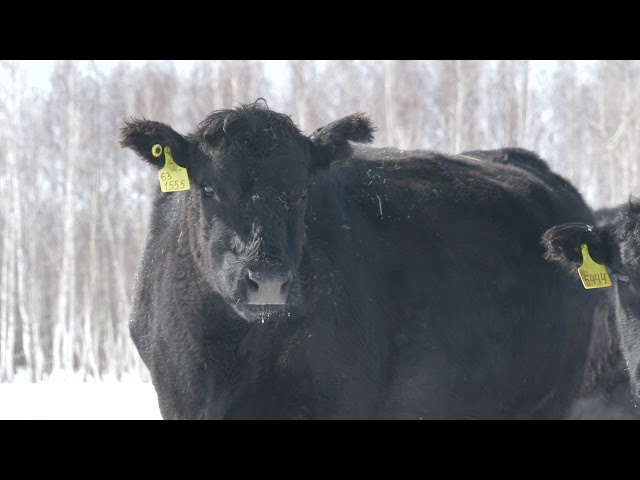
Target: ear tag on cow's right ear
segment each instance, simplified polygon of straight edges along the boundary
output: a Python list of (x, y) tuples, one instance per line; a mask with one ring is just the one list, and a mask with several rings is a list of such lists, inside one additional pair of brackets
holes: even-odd
[(152, 156), (159, 157), (164, 150), (165, 157), (165, 164), (163, 168), (159, 170), (158, 174), (162, 192), (173, 192), (186, 190), (190, 189), (188, 174), (186, 169), (176, 164), (171, 154), (171, 149), (169, 146), (165, 146), (163, 151), (161, 144), (156, 144), (151, 148)]
[(586, 244), (582, 244), (581, 247), (583, 259), (583, 265), (577, 269), (585, 289), (609, 287), (612, 285), (610, 278), (604, 265), (598, 264), (591, 258)]

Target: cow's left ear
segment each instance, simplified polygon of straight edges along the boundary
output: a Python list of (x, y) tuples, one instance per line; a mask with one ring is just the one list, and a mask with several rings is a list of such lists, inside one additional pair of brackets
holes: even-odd
[(180, 134), (175, 131), (169, 126), (159, 122), (146, 120), (133, 119), (124, 121), (125, 126), (120, 129), (120, 145), (124, 148), (128, 147), (135, 151), (142, 158), (158, 169), (162, 168), (165, 163), (165, 156), (158, 151), (153, 153), (154, 146), (159, 144), (163, 148), (167, 146), (171, 147), (171, 153), (175, 162), (182, 167), (189, 169), (189, 142)]
[(572, 272), (583, 263), (581, 246), (586, 243), (591, 257), (595, 262), (606, 265), (611, 263), (611, 244), (608, 231), (599, 227), (595, 227), (582, 223), (568, 223), (555, 226), (543, 233), (541, 243), (545, 249), (545, 259), (559, 263), (567, 270)]
[(342, 118), (315, 130), (309, 137), (312, 145), (312, 169), (326, 168), (333, 161), (342, 159), (349, 155), (351, 148), (348, 142), (369, 143), (373, 141), (376, 128), (372, 126), (370, 118), (366, 115), (362, 113), (357, 113)]

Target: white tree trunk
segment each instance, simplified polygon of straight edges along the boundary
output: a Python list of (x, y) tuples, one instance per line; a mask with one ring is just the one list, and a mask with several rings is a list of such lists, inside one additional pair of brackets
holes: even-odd
[[(8, 332), (9, 302), (8, 298), (10, 293), (9, 288), (9, 257), (11, 253), (10, 234), (9, 229), (10, 225), (9, 208), (4, 208), (3, 216), (6, 221), (6, 228), (3, 229), (2, 254), (2, 258), (0, 274), (0, 381), (7, 381), (7, 372)], [(5, 186), (5, 191), (9, 190)], [(2, 201), (0, 204), (5, 205)]]
[(111, 248), (110, 258), (114, 281), (115, 295), (117, 308), (116, 313), (116, 321), (117, 327), (113, 332), (113, 337), (115, 350), (113, 358), (117, 360), (115, 364), (115, 372), (118, 376), (127, 366), (121, 362), (126, 362), (126, 346), (129, 335), (128, 326), (129, 300), (127, 295), (126, 282), (123, 265), (119, 257), (121, 249), (120, 249), (109, 213), (104, 216), (104, 231), (106, 235), (106, 239)]
[(25, 278), (26, 262), (25, 247), (23, 242), (22, 229), (22, 208), (20, 198), (16, 160), (17, 151), (14, 133), (18, 130), (13, 123), (13, 131), (8, 140), (6, 145), (7, 153), (9, 177), (11, 182), (11, 197), (12, 211), (14, 220), (13, 225), (14, 239), (13, 244), (14, 248), (16, 288), (13, 297), (17, 302), (17, 311), (22, 323), (22, 347), (25, 358), (27, 372), (31, 379), (34, 375), (34, 368), (32, 355), (31, 322), (31, 316), (27, 306), (27, 300), (25, 292)]
[[(33, 382), (42, 380), (45, 366), (45, 361), (43, 347), (41, 340), (42, 305), (44, 296), (40, 290), (42, 284), (42, 280), (39, 276), (36, 267), (39, 263), (37, 259), (37, 244), (36, 239), (40, 233), (34, 232), (33, 225), (33, 221), (28, 221), (29, 227), (26, 232), (27, 238), (29, 264), (27, 285), (31, 286), (27, 293), (25, 302), (29, 305), (29, 322), (30, 326), (33, 373), (31, 380)], [(35, 211), (31, 214), (35, 215)]]
[(80, 125), (78, 108), (75, 98), (77, 90), (76, 81), (76, 70), (71, 64), (66, 77), (68, 95), (66, 113), (66, 146), (64, 154), (66, 159), (64, 176), (65, 182), (65, 193), (63, 213), (63, 238), (61, 268), (59, 284), (58, 307), (54, 339), (54, 369), (62, 368), (67, 375), (71, 373), (74, 367), (75, 315), (75, 248), (74, 179), (76, 158), (79, 152), (79, 145)]
[(3, 205), (7, 206), (4, 213), (5, 224), (4, 229), (2, 270), (0, 288), (2, 292), (0, 299), (4, 307), (0, 316), (0, 352), (1, 358), (0, 379), (12, 382), (15, 371), (14, 366), (16, 319), (16, 258), (19, 238), (18, 234), (20, 209), (17, 200), (18, 196), (16, 162), (16, 139), (17, 131), (16, 120), (18, 116), (17, 105), (17, 64), (6, 64), (6, 72), (11, 79), (7, 83), (9, 91), (4, 95), (5, 101), (2, 105), (4, 116), (3, 127), (7, 133), (4, 148), (6, 162), (4, 168), (8, 180), (5, 184), (4, 199)]
[(93, 320), (93, 305), (95, 301), (96, 293), (97, 277), (100, 269), (97, 252), (97, 237), (96, 232), (97, 228), (98, 208), (98, 180), (99, 176), (96, 172), (92, 198), (89, 222), (89, 280), (83, 284), (84, 306), (84, 313), (83, 318), (80, 368), (85, 379), (90, 376), (95, 379), (99, 378), (99, 371), (96, 358), (93, 340), (94, 331)]
[(395, 101), (394, 90), (397, 86), (395, 77), (393, 60), (384, 60), (384, 103), (386, 138), (386, 145), (394, 146), (398, 146), (398, 139), (396, 134)]
[(523, 64), (522, 73), (522, 84), (521, 97), (520, 120), (519, 124), (520, 130), (519, 140), (518, 144), (521, 146), (530, 148), (529, 138), (530, 124), (529, 111), (530, 95), (529, 80), (530, 72), (529, 63), (526, 59)]
[[(9, 252), (8, 277), (8, 282), (7, 286), (8, 294), (7, 305), (8, 313), (7, 338), (5, 356), (6, 378), (9, 382), (13, 380), (15, 370), (14, 366), (16, 319), (16, 273), (16, 269), (17, 231), (17, 218), (19, 214), (15, 209), (9, 217), (10, 221), (8, 226), (10, 239), (8, 248)], [(15, 165), (15, 152), (9, 151), (7, 155), (9, 165)], [(14, 181), (12, 178), (10, 191), (12, 197), (17, 194), (14, 190)], [(15, 171), (11, 170), (11, 177), (15, 177)]]
[(455, 80), (456, 84), (455, 95), (454, 126), (454, 137), (453, 152), (458, 153), (462, 150), (462, 141), (464, 109), (465, 88), (462, 70), (462, 60), (455, 60)]
[(15, 302), (16, 297), (15, 286), (15, 224), (11, 220), (8, 226), (9, 231), (8, 256), (8, 277), (7, 290), (8, 294), (7, 303), (7, 327), (5, 357), (5, 375), (6, 381), (11, 382), (14, 376), (14, 360), (15, 338), (15, 319), (16, 315)]

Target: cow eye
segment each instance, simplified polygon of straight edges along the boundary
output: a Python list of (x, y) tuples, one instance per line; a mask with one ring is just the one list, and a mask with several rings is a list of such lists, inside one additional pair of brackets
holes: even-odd
[(212, 198), (219, 201), (219, 198), (216, 192), (212, 187), (208, 186), (204, 186), (203, 189), (205, 196)]
[(617, 277), (617, 281), (619, 285), (624, 286), (628, 286), (630, 281), (629, 282), (629, 277), (625, 275), (618, 274)]

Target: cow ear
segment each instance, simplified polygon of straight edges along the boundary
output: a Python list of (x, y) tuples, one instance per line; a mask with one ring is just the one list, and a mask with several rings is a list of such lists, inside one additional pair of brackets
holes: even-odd
[(122, 148), (128, 147), (135, 151), (138, 156), (145, 160), (158, 169), (162, 168), (165, 163), (165, 157), (155, 145), (159, 145), (163, 148), (167, 146), (171, 147), (171, 153), (175, 162), (182, 167), (189, 169), (189, 142), (181, 135), (175, 131), (169, 126), (159, 122), (146, 120), (132, 119), (130, 120), (125, 120), (124, 124), (120, 131), (120, 144)]
[(567, 271), (573, 271), (583, 263), (581, 244), (586, 244), (592, 259), (596, 262), (602, 264), (611, 264), (611, 256), (609, 235), (607, 230), (599, 227), (595, 227), (582, 223), (568, 223), (555, 226), (543, 233), (541, 242), (545, 249), (545, 260), (559, 262)]
[(315, 130), (309, 137), (312, 145), (312, 169), (326, 168), (333, 161), (342, 159), (349, 155), (351, 148), (348, 142), (369, 143), (373, 141), (376, 128), (372, 126), (370, 118), (362, 113), (357, 113), (342, 118)]

